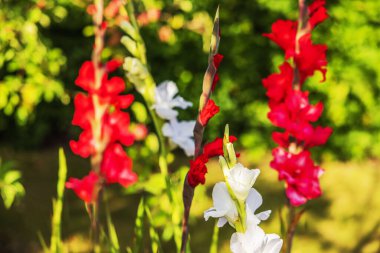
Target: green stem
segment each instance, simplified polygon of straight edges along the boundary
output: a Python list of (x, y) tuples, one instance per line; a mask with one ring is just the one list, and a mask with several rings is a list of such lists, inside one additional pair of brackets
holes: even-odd
[[(169, 199), (172, 204), (173, 200), (173, 195), (171, 191), (171, 183), (168, 172), (167, 153), (165, 140), (161, 130), (162, 125), (156, 114), (151, 107), (154, 101), (153, 94), (148, 91), (147, 93), (141, 94), (147, 106), (150, 115), (154, 125), (155, 131), (158, 137), (160, 149), (159, 160), (159, 166), (161, 174), (165, 177), (166, 189)], [(139, 54), (139, 59), (144, 66), (148, 69), (145, 45), (140, 33), (138, 24), (135, 17), (133, 3), (132, 1), (128, 1), (127, 6), (127, 11), (130, 21), (136, 32), (137, 37), (136, 42)], [(156, 85), (153, 78), (149, 72), (149, 77), (145, 81), (148, 88), (154, 89)]]

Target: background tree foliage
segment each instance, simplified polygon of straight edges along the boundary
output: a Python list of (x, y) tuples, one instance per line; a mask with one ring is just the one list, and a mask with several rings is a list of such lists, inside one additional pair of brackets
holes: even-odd
[[(268, 111), (264, 89), (260, 80), (276, 70), (282, 59), (278, 48), (260, 34), (270, 31), (271, 23), (280, 18), (295, 18), (297, 14), (297, 2), (289, 0), (223, 1), (190, 1), (186, 0), (166, 1), (144, 0), (138, 6), (139, 13), (151, 8), (163, 9), (160, 20), (143, 27), (142, 32), (146, 42), (151, 70), (158, 81), (170, 79), (176, 81), (186, 99), (193, 101), (195, 105), (192, 111), (184, 113), (183, 118), (191, 119), (195, 114), (207, 57), (207, 47), (211, 24), (210, 14), (219, 3), (221, 7), (222, 40), (220, 50), (225, 57), (220, 70), (221, 81), (216, 93), (216, 101), (221, 105), (222, 111), (215, 119), (207, 134), (211, 137), (219, 135), (223, 125), (229, 122), (233, 132), (239, 133), (242, 145), (258, 158), (274, 146), (269, 136), (273, 129), (265, 116)], [(88, 58), (91, 48), (91, 21), (84, 11), (88, 1), (81, 0), (73, 1), (6, 1), (2, 0), (0, 16), (2, 25), (0, 40), (0, 103), (1, 113), (0, 136), (16, 145), (21, 145), (15, 139), (23, 138), (22, 146), (36, 147), (51, 142), (53, 136), (67, 137), (72, 108), (71, 99), (75, 90), (73, 83), (81, 62)], [(380, 53), (378, 49), (380, 41), (379, 30), (380, 1), (341, 1), (327, 2), (331, 18), (316, 30), (316, 40), (329, 46), (328, 57), (329, 61), (327, 83), (319, 84), (320, 75), (308, 82), (307, 87), (311, 90), (313, 99), (326, 101), (326, 106), (322, 124), (334, 126), (334, 134), (323, 151), (325, 158), (340, 159), (375, 157), (380, 156), (379, 69)], [(126, 51), (116, 43), (122, 33), (115, 28), (108, 36), (108, 50), (105, 57), (115, 55), (126, 56)], [(36, 105), (54, 101), (48, 106)]]

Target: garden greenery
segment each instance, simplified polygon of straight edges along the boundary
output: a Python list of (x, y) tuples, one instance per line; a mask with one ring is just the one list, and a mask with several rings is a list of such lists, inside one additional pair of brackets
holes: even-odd
[[(43, 252), (69, 252), (61, 235), (65, 187), (73, 191), (83, 203), (83, 214), (89, 217), (90, 247), (91, 252), (162, 252), (169, 247), (172, 252), (191, 252), (191, 237), (198, 230), (191, 221), (191, 208), (198, 202), (195, 190), (204, 192), (210, 163), (218, 161), (223, 181), (216, 182), (212, 192), (213, 206), (204, 212), (204, 219), (216, 218), (213, 237), (203, 239), (211, 243), (210, 252), (218, 252), (218, 230), (227, 223), (232, 229), (229, 248), (233, 253), (290, 253), (297, 226), (306, 211), (306, 203), (322, 196), (320, 181), (323, 170), (319, 165), (323, 161), (371, 158), (380, 155), (380, 117), (378, 105), (379, 78), (378, 21), (380, 3), (350, 1), (335, 3), (324, 0), (301, 0), (297, 1), (256, 0), (251, 3), (235, 0), (219, 8), (214, 1), (156, 0), (32, 1), (18, 4), (0, 0), (0, 22), (4, 24), (0, 34), (0, 105), (1, 115), (0, 130), (13, 122), (28, 128), (28, 134), (38, 130), (40, 108), (50, 103), (65, 113), (49, 116), (49, 120), (67, 121), (55, 134), (70, 135), (69, 147), (74, 154), (88, 160), (87, 167), (67, 169), (63, 148), (59, 152), (59, 173), (56, 198), (53, 202), (52, 230), (49, 246), (39, 233)], [(279, 234), (266, 234), (260, 223), (269, 218), (272, 210), (257, 211), (265, 202), (258, 190), (252, 188), (262, 170), (246, 168), (237, 147), (242, 148), (256, 163), (272, 148), (273, 160), (268, 165), (279, 173), (287, 200), (278, 216), (281, 226)], [(113, 221), (110, 200), (115, 192), (125, 197), (138, 196), (135, 224), (129, 224), (134, 236), (131, 244), (124, 249)], [(0, 191), (6, 208), (10, 208), (16, 197), (24, 195), (20, 172), (13, 170), (12, 163), (0, 163)], [(60, 39), (55, 30), (75, 31), (81, 49), (73, 50)], [(79, 20), (70, 21), (70, 12), (83, 14)], [(359, 43), (350, 41), (353, 30), (358, 34)], [(65, 177), (78, 168), (80, 177)], [(225, 22), (238, 13), (235, 23)], [(42, 134), (35, 137), (47, 141), (49, 136)], [(354, 8), (359, 8), (365, 15), (358, 15)], [(68, 114), (72, 116), (70, 131)], [(208, 15), (216, 9), (215, 17)], [(74, 112), (69, 106), (73, 102)]]

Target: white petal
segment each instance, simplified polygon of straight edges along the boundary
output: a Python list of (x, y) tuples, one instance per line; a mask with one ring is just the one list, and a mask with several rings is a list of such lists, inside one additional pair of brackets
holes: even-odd
[(242, 233), (234, 233), (231, 238), (230, 245), (231, 251), (234, 253), (261, 253), (260, 249), (261, 249), (263, 244), (266, 237), (264, 232), (261, 228), (256, 225), (252, 226), (249, 226), (244, 234)]
[(182, 97), (178, 96), (177, 97), (173, 99), (170, 103), (170, 105), (174, 107), (178, 107), (182, 109), (185, 109), (192, 106), (193, 105), (192, 103), (185, 100)]
[(227, 210), (218, 210), (213, 207), (209, 209), (204, 212), (204, 219), (207, 221), (210, 217), (217, 218), (222, 217), (229, 211)]
[(279, 253), (282, 247), (283, 243), (283, 241), (278, 235), (274, 234), (270, 234), (266, 235), (266, 244), (263, 249), (262, 252), (263, 253)]
[(174, 120), (170, 120), (170, 122), (164, 124), (162, 129), (163, 133), (163, 135), (170, 138), (172, 142), (173, 142), (182, 148), (185, 152), (187, 156), (193, 156), (194, 154), (194, 140), (192, 139), (193, 133), (193, 129), (195, 125), (195, 121), (184, 121), (178, 122), (175, 118)]
[(181, 149), (185, 152), (186, 156), (193, 156), (194, 154), (195, 147), (194, 140), (189, 138), (183, 139), (183, 138), (175, 140), (173, 137), (173, 141), (180, 146)]
[(193, 136), (193, 132), (196, 122), (193, 120), (189, 121), (182, 121), (178, 123), (179, 128), (178, 129), (180, 132), (181, 136), (191, 137)]
[(180, 96), (175, 97), (178, 92), (178, 89), (175, 83), (171, 81), (164, 81), (156, 87), (155, 92), (155, 102), (152, 107), (152, 108), (156, 110), (157, 114), (162, 118), (170, 120), (175, 119), (178, 114), (175, 110), (175, 116), (174, 113), (169, 111), (169, 113), (164, 110), (173, 110), (174, 107), (178, 107), (184, 109), (188, 107), (192, 106), (192, 103), (186, 101)]
[(230, 248), (232, 252), (233, 253), (250, 253), (246, 251), (243, 248), (242, 244), (240, 240), (241, 233), (235, 232), (237, 233), (233, 233), (233, 234), (230, 241)]
[(248, 196), (246, 200), (246, 203), (247, 205), (254, 214), (258, 208), (262, 205), (263, 201), (261, 194), (256, 190), (254, 188), (250, 188)]
[(165, 86), (168, 100), (169, 99), (175, 98), (174, 97), (178, 92), (178, 88), (176, 84), (172, 81), (164, 81), (163, 83)]
[(220, 182), (216, 184), (215, 185), (213, 189), (212, 196), (215, 208), (219, 210), (228, 210), (227, 214), (226, 212), (227, 218), (234, 220), (238, 217), (237, 210), (235, 204), (229, 194), (226, 184), (224, 182)]
[(178, 112), (170, 108), (166, 107), (159, 106), (155, 106), (155, 108), (157, 115), (163, 119), (171, 120), (174, 119), (178, 116)]
[(269, 210), (261, 212), (257, 214), (256, 213), (256, 217), (261, 220), (266, 220), (270, 217), (271, 211), (272, 210)]
[(218, 219), (217, 227), (218, 225), (218, 227), (222, 227), (227, 223), (227, 219), (223, 217), (222, 217)]
[(223, 225), (224, 225), (228, 219), (228, 221), (234, 221), (238, 218), (238, 213), (235, 205), (228, 192), (226, 184), (224, 182), (220, 182), (215, 185), (213, 189), (212, 195), (214, 206), (215, 207), (211, 208), (204, 212), (204, 217), (206, 220), (210, 217), (219, 218), (225, 218), (226, 220), (226, 221), (223, 220), (218, 222), (218, 224)]
[(167, 137), (171, 137), (174, 131), (171, 124), (169, 123), (165, 123), (162, 128), (163, 135)]
[(253, 226), (257, 226), (261, 221), (255, 214), (254, 216), (254, 211), (253, 213), (247, 204), (246, 208), (247, 224), (248, 227)]
[(164, 101), (168, 101), (172, 99), (178, 92), (178, 89), (176, 85), (173, 81), (164, 81), (157, 86), (156, 91), (157, 97), (159, 97)]

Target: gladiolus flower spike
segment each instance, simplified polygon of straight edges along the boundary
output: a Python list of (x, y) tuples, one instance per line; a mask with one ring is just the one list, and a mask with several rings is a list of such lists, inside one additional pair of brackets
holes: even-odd
[[(128, 113), (122, 110), (128, 108), (132, 103), (134, 99), (133, 95), (129, 94), (124, 95), (120, 94), (125, 90), (125, 83), (123, 79), (119, 77), (113, 77), (109, 78), (109, 74), (121, 66), (122, 62), (116, 58), (105, 63), (100, 62), (100, 57), (103, 47), (104, 35), (103, 16), (97, 15), (97, 9), (104, 9), (91, 5), (88, 9), (88, 13), (94, 16), (95, 34), (102, 43), (95, 43), (94, 48), (94, 52), (92, 61), (87, 61), (83, 63), (79, 71), (79, 74), (75, 81), (76, 85), (83, 89), (85, 93), (79, 93), (75, 96), (74, 103), (75, 110), (72, 122), (73, 125), (78, 126), (83, 129), (78, 141), (70, 140), (70, 147), (74, 153), (84, 158), (91, 158), (92, 169), (90, 173), (81, 180), (72, 178), (66, 183), (66, 187), (73, 190), (81, 199), (87, 203), (94, 203), (97, 199), (97, 194), (104, 185), (109, 184), (118, 183), (125, 187), (137, 181), (137, 176), (132, 170), (132, 161), (125, 152), (123, 146), (129, 146), (134, 143), (135, 135), (129, 131), (130, 118)], [(116, 13), (119, 2), (115, 0), (110, 3), (115, 7), (112, 11)]]
[(273, 159), (270, 166), (279, 172), (279, 180), (286, 181), (286, 194), (293, 206), (299, 206), (312, 199), (319, 197), (322, 193), (319, 183), (319, 178), (323, 171), (320, 167), (314, 164), (309, 148), (325, 144), (332, 133), (332, 128), (312, 125), (320, 118), (324, 107), (322, 102), (312, 105), (309, 101), (309, 93), (301, 90), (305, 81), (317, 71), (321, 72), (323, 83), (326, 78), (327, 65), (326, 54), (327, 46), (312, 43), (311, 33), (315, 26), (322, 22), (328, 17), (325, 5), (325, 0), (316, 0), (307, 7), (307, 11), (299, 13), (306, 13), (307, 17), (300, 17), (299, 21), (279, 20), (272, 25), (272, 32), (268, 34), (263, 34), (284, 50), (285, 56), (285, 61), (279, 68), (280, 72), (273, 74), (262, 80), (263, 85), (267, 91), (270, 110), (268, 117), (272, 124), (284, 130), (280, 132), (274, 132), (271, 137), (279, 146), (272, 151)]

